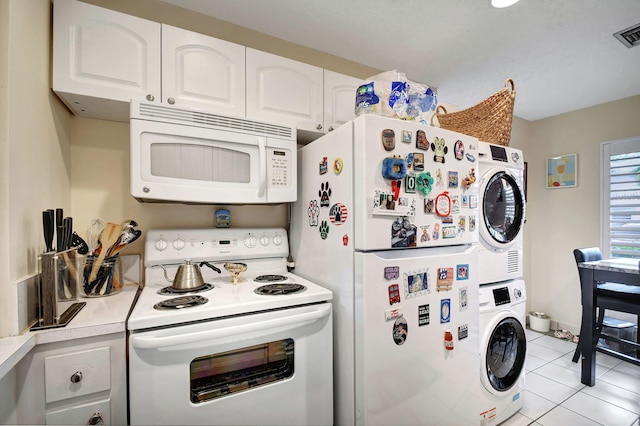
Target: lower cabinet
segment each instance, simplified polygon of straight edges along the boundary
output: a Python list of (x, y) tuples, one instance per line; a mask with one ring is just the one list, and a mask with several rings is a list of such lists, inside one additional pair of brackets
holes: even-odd
[(17, 416), (20, 424), (63, 424), (67, 425), (102, 424), (127, 425), (126, 348), (126, 339), (125, 332), (105, 335), (38, 345), (21, 361), (17, 368), (18, 379)]

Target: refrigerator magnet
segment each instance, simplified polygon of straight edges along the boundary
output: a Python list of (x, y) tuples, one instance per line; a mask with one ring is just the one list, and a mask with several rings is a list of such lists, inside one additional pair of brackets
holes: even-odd
[(404, 344), (408, 335), (408, 325), (406, 320), (404, 317), (400, 317), (395, 320), (393, 328), (393, 339), (396, 344), (400, 345)]
[(410, 193), (415, 193), (416, 191), (416, 177), (414, 173), (413, 172), (409, 172), (405, 177), (405, 192), (409, 194)]
[(430, 172), (424, 172), (417, 175), (416, 180), (416, 186), (418, 191), (424, 195), (426, 195), (430, 193), (432, 189), (434, 181), (433, 177), (432, 177)]
[(457, 230), (456, 226), (443, 226), (442, 233), (443, 240), (444, 239), (448, 239), (455, 238), (457, 235)]
[(453, 268), (449, 267), (443, 268), (438, 268), (437, 275), (437, 291), (446, 291), (451, 289), (453, 284), (454, 274)]
[(413, 167), (414, 171), (419, 172), (424, 171), (424, 154), (422, 153), (413, 153)]
[(328, 164), (327, 157), (323, 157), (319, 164), (319, 174), (322, 175), (327, 173), (328, 169)]
[(463, 324), (463, 325), (458, 326), (458, 340), (460, 340), (464, 339), (468, 337), (468, 326), (467, 324)]
[(382, 144), (385, 150), (388, 151), (392, 151), (395, 147), (395, 132), (391, 129), (384, 129), (382, 132)]
[(460, 311), (466, 310), (468, 307), (468, 290), (467, 286), (464, 286), (459, 289), (459, 295)]
[(330, 203), (331, 190), (329, 186), (329, 182), (322, 182), (321, 185), (319, 192), (320, 202), (320, 207), (329, 207)]
[(309, 222), (309, 226), (312, 227), (317, 227), (318, 225), (318, 220), (320, 208), (319, 208), (317, 200), (314, 199), (309, 202), (308, 212)]
[(391, 226), (391, 247), (398, 248), (415, 247), (417, 244), (416, 239), (417, 227), (411, 223), (407, 217), (403, 216), (404, 217), (399, 217), (394, 220)]
[(456, 267), (456, 279), (459, 280), (468, 280), (469, 276), (469, 264), (458, 264)]
[(393, 284), (388, 287), (389, 303), (391, 305), (393, 305), (397, 303), (400, 303), (400, 294), (399, 285), (397, 284)]
[(323, 240), (327, 239), (329, 231), (329, 226), (326, 220), (322, 220), (319, 229), (320, 235)]
[(384, 270), (384, 277), (386, 280), (390, 280), (399, 278), (399, 267), (397, 266), (392, 266), (390, 267), (385, 267)]
[(434, 198), (425, 198), (424, 201), (424, 213), (433, 213), (434, 211), (434, 206), (435, 202)]
[(407, 169), (412, 169), (414, 160), (414, 153), (410, 152), (406, 154), (405, 160), (407, 165)]
[(472, 186), (475, 182), (476, 181), (475, 170), (474, 168), (471, 168), (467, 176), (464, 177), (461, 184), (464, 189), (467, 189)]
[(407, 172), (407, 165), (405, 160), (398, 156), (393, 156), (384, 158), (382, 166), (382, 176), (387, 179), (399, 180), (404, 178)]
[(473, 209), (478, 207), (478, 196), (476, 195), (470, 195), (469, 198), (469, 208)]
[(405, 298), (407, 299), (428, 294), (430, 293), (430, 289), (429, 274), (428, 269), (423, 269), (410, 273), (405, 273), (404, 279), (405, 289)]
[(455, 159), (460, 161), (463, 160), (464, 156), (464, 145), (461, 140), (457, 140), (454, 145), (454, 155)]
[(449, 171), (448, 174), (448, 187), (451, 188), (457, 188), (458, 186), (458, 172), (456, 171)]
[(443, 217), (449, 216), (451, 212), (451, 200), (447, 191), (437, 195), (435, 199), (435, 210), (437, 215)]
[(467, 153), (465, 157), (466, 157), (467, 160), (471, 162), (475, 162), (475, 156), (473, 154), (469, 153)]
[(402, 308), (400, 307), (395, 307), (397, 308), (393, 308), (386, 310), (385, 311), (385, 317), (386, 321), (389, 321), (400, 317), (403, 315)]
[(347, 209), (345, 205), (340, 203), (337, 203), (330, 207), (329, 214), (329, 218), (332, 224), (337, 225), (342, 225), (347, 220), (348, 214)]
[(429, 143), (427, 139), (426, 134), (424, 130), (418, 130), (416, 133), (416, 148), (423, 150), (428, 150), (429, 146)]
[(418, 308), (418, 326), (422, 326), (430, 324), (429, 304), (425, 304), (427, 305), (419, 305)]
[(342, 158), (340, 157), (338, 157), (334, 160), (333, 165), (333, 171), (335, 175), (339, 175), (342, 171), (343, 170), (344, 162)]
[(344, 234), (342, 238), (343, 244), (344, 247), (348, 246), (349, 238), (348, 234)]
[(412, 135), (411, 131), (405, 130), (403, 130), (401, 134), (401, 139), (403, 143), (411, 143), (412, 139)]
[(433, 240), (437, 240), (439, 239), (440, 231), (440, 225), (439, 223), (435, 223), (434, 225), (434, 229), (432, 234), (432, 238)]
[(431, 148), (434, 153), (433, 160), (434, 162), (445, 163), (445, 156), (448, 152), (448, 148), (445, 144), (444, 138), (435, 137), (433, 142), (431, 144)]
[(471, 232), (476, 230), (476, 217), (474, 216), (469, 216), (469, 231)]
[(466, 220), (465, 216), (461, 216), (459, 217), (458, 228), (458, 234), (461, 235), (465, 232), (466, 228)]
[(460, 211), (460, 200), (459, 195), (453, 195), (450, 197), (451, 201), (451, 213), (459, 213)]
[(449, 323), (450, 321), (450, 299), (442, 299), (440, 302), (440, 323)]
[(430, 241), (429, 230), (429, 225), (423, 225), (420, 227), (422, 232), (421, 231), (420, 241), (422, 242), (426, 242)]

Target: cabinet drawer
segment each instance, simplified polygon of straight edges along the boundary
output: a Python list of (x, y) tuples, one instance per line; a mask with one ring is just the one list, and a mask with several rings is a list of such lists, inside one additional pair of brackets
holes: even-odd
[(45, 359), (45, 380), (46, 402), (49, 403), (73, 397), (111, 389), (110, 358), (110, 347), (103, 347), (85, 351), (47, 357)]
[(65, 408), (49, 412), (45, 415), (46, 425), (76, 425), (99, 424), (111, 424), (110, 413), (110, 399), (105, 399), (97, 401)]

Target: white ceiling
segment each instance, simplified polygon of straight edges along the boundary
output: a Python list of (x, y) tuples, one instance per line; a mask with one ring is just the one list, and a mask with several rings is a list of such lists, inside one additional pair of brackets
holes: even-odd
[(613, 33), (640, 23), (640, 0), (522, 0), (511, 8), (497, 9), (490, 7), (489, 0), (163, 0), (170, 3), (257, 31), (382, 70), (397, 70), (405, 73), (409, 79), (426, 83), (437, 89), (440, 100), (464, 108), (474, 105), (503, 87), (506, 78), (514, 79), (517, 93), (514, 115), (531, 121), (631, 96), (640, 94), (640, 47), (628, 48), (613, 37)]

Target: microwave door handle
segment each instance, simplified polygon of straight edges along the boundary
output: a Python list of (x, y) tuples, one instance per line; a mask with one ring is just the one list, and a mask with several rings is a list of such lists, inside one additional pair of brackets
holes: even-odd
[(232, 336), (239, 337), (244, 334), (250, 333), (261, 332), (281, 327), (300, 327), (310, 324), (330, 315), (331, 309), (331, 303), (325, 303), (318, 308), (312, 311), (286, 317), (268, 320), (257, 323), (246, 324), (217, 329), (208, 329), (203, 331), (159, 337), (139, 335), (134, 334), (130, 336), (130, 342), (132, 347), (144, 349), (157, 349), (180, 345), (185, 345), (203, 342), (207, 340), (219, 339)]
[(266, 140), (263, 136), (258, 138), (259, 158), (259, 180), (258, 197), (264, 197), (266, 189), (267, 180), (266, 171), (267, 164), (266, 153)]

